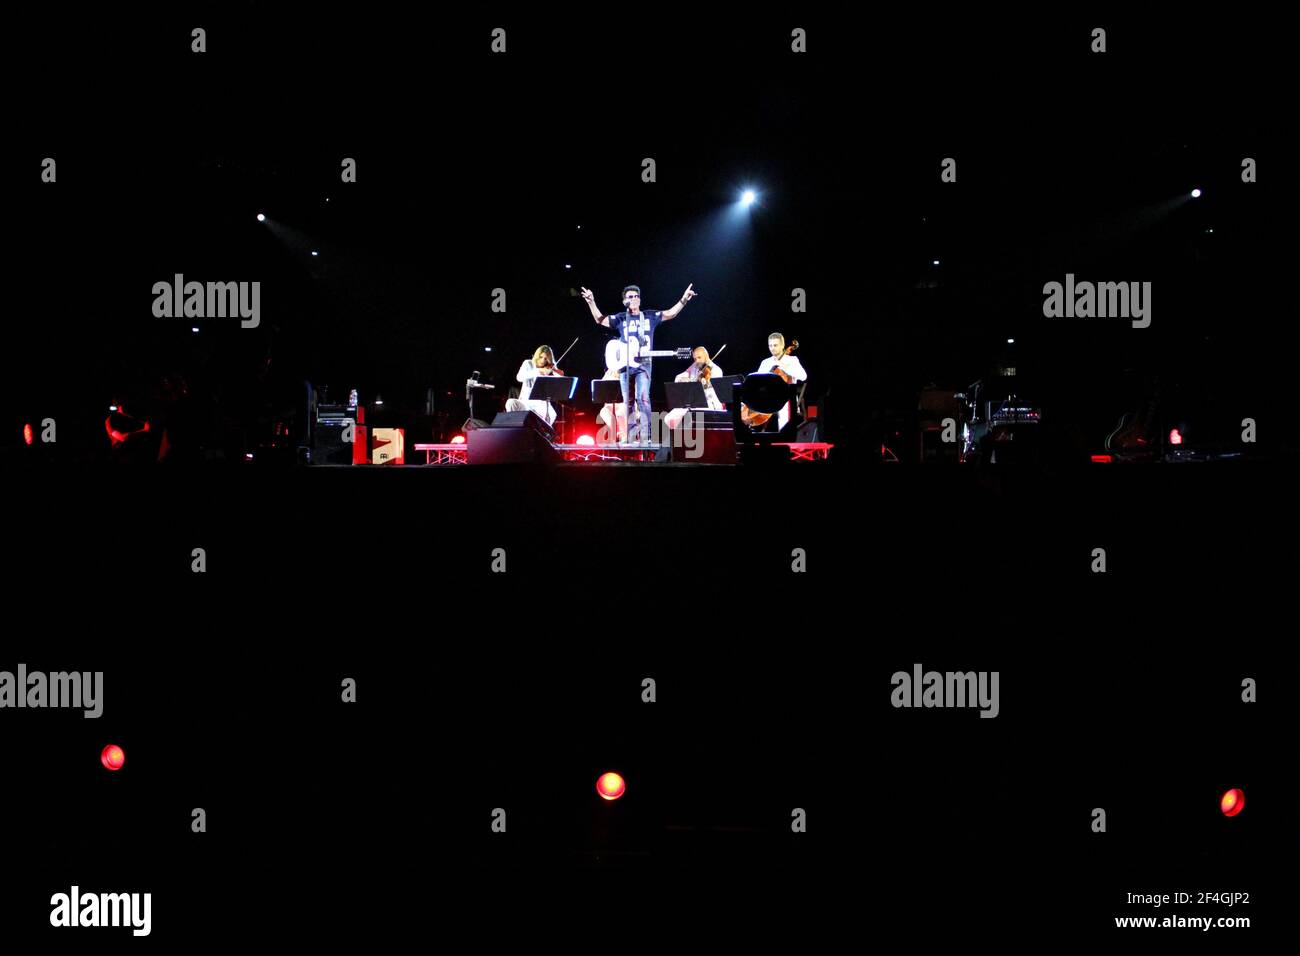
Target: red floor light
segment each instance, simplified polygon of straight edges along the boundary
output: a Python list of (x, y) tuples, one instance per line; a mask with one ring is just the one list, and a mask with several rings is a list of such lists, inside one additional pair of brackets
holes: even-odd
[(1221, 810), (1225, 816), (1230, 817), (1238, 815), (1244, 807), (1244, 794), (1242, 790), (1238, 789), (1231, 789), (1224, 793), (1220, 801)]
[(121, 769), (124, 764), (125, 758), (124, 752), (121, 747), (111, 744), (104, 747), (101, 753), (101, 762), (105, 768), (111, 771), (115, 771)]
[(596, 786), (597, 791), (602, 798), (608, 801), (616, 800), (624, 794), (626, 787), (624, 779), (616, 772), (607, 772), (598, 779)]

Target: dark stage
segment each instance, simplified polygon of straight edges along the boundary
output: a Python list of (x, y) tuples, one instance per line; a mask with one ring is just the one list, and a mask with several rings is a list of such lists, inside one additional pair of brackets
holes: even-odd
[[(476, 581), (493, 593), (517, 573), (532, 583), (519, 587), (549, 608), (597, 602), (616, 614), (633, 575), (648, 575), (666, 608), (688, 611), (697, 599), (732, 610), (781, 595), (813, 606), (831, 600), (904, 602), (898, 586), (952, 598), (946, 615), (936, 601), (916, 605), (917, 622), (960, 624), (969, 612), (1031, 605), (1056, 587), (1079, 588), (1080, 612), (1095, 598), (1099, 626), (1129, 606), (1181, 617), (1204, 601), (1213, 606), (1244, 585), (1264, 601), (1290, 579), (1295, 516), (1268, 509), (1292, 495), (1292, 471), (1280, 465), (1236, 462), (1173, 466), (1086, 465), (1052, 474), (1036, 469), (842, 467), (829, 463), (730, 468), (684, 464), (597, 464), (303, 468), (287, 470), (235, 466), (176, 471), (99, 468), (21, 472), (11, 486), (22, 505), (7, 522), (28, 558), (15, 572), (30, 575), (75, 552), (79, 568), (193, 589), (213, 576), (232, 586), (242, 579), (307, 583), (315, 577), (372, 580), (406, 594), (437, 581), (437, 606), (462, 604), (459, 585)], [(193, 547), (206, 550), (206, 579), (191, 572)], [(806, 550), (806, 579), (791, 572), (792, 551)], [(506, 578), (492, 571), (492, 551), (507, 549)], [(1093, 571), (1095, 547), (1107, 550), (1105, 573)], [(1010, 593), (986, 604), (977, 597), (999, 591), (1001, 580)], [(617, 557), (632, 539), (636, 557)]]

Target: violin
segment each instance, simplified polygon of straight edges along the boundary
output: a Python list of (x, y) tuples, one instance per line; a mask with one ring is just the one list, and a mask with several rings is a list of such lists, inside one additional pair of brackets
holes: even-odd
[[(764, 413), (754, 412), (742, 403), (741, 410), (741, 416), (742, 422), (751, 428), (761, 428), (771, 418), (774, 413)], [(771, 372), (779, 375), (788, 386), (793, 380), (789, 374), (778, 365), (773, 366)], [(777, 361), (791, 354), (798, 348), (799, 344), (797, 340), (792, 339), (781, 355), (777, 357)]]
[(700, 382), (704, 384), (709, 384), (713, 370), (713, 360), (725, 350), (728, 344), (724, 343), (713, 355), (701, 370), (698, 377)]
[[(560, 376), (565, 376), (563, 372), (559, 367), (556, 360), (548, 359), (545, 365), (541, 366), (542, 370), (550, 369), (549, 374)], [(565, 352), (559, 357), (563, 359), (577, 342), (577, 337)]]

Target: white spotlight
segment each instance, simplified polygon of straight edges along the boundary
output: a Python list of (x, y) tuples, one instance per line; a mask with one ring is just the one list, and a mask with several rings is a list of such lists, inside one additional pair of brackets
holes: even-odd
[(258, 213), (256, 217), (258, 222), (264, 222), (266, 218), (264, 214)]
[(311, 250), (311, 255), (312, 257), (316, 257), (319, 255), (318, 251), (313, 250), (312, 252)]
[(741, 199), (743, 205), (749, 206), (755, 203), (757, 197), (755, 191), (751, 189), (748, 189), (743, 192)]
[(1007, 344), (1014, 344), (1016, 339), (1012, 338), (1007, 338)]
[(1192, 198), (1198, 198), (1203, 194), (1199, 188), (1194, 188), (1191, 193)]

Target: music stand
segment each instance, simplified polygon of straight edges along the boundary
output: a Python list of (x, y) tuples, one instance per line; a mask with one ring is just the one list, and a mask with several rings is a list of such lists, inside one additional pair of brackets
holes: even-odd
[(592, 403), (598, 405), (614, 405), (611, 425), (616, 445), (618, 438), (618, 422), (617, 417), (618, 407), (623, 401), (621, 378), (603, 379), (591, 379)]
[(668, 408), (681, 408), (692, 409), (709, 407), (702, 383), (697, 380), (684, 382), (669, 382), (664, 385)]
[(711, 383), (720, 401), (727, 405), (732, 405), (735, 401), (735, 389), (742, 384), (744, 379), (744, 375), (732, 375), (730, 376), (711, 376)]
[[(561, 414), (565, 404), (571, 401), (575, 393), (579, 381), (577, 377), (546, 375), (539, 375), (533, 381), (533, 385), (529, 395), (529, 400), (555, 402), (561, 406)], [(559, 433), (563, 444), (563, 424), (565, 420), (561, 415)]]
[(732, 405), (734, 426), (743, 443), (742, 459), (748, 456), (752, 461), (754, 452), (761, 452), (764, 459), (771, 457), (779, 432), (765, 432), (766, 423), (757, 430), (744, 424), (741, 418), (741, 404), (748, 406), (750, 411), (769, 414), (775, 419), (790, 397), (792, 386), (774, 373), (753, 373), (747, 376), (736, 391), (738, 400)]

